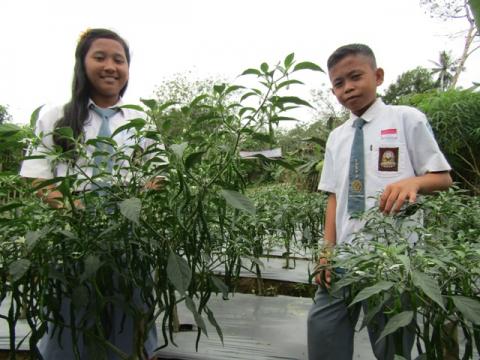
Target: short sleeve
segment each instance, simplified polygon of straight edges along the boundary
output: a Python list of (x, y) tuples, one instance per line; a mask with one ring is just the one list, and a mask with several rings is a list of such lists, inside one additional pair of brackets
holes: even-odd
[(332, 151), (332, 145), (334, 141), (332, 134), (330, 134), (327, 141), (326, 146), (325, 153), (322, 170), (320, 181), (318, 186), (318, 190), (324, 191), (326, 192), (335, 193), (335, 171), (333, 158)]
[(435, 139), (433, 132), (424, 114), (419, 112), (416, 114), (420, 121), (415, 121), (409, 130), (407, 136), (409, 154), (412, 162), (413, 167), (417, 176), (423, 175), (430, 172), (435, 172), (450, 171), (451, 168), (443, 153), (441, 151), (438, 144)]
[(39, 143), (34, 147), (29, 149), (26, 156), (45, 156), (41, 158), (27, 159), (23, 160), (20, 172), (20, 176), (30, 178), (50, 179), (54, 177), (54, 173), (51, 160), (46, 155), (53, 147), (53, 141), (52, 132), (55, 124), (61, 116), (61, 108), (54, 108), (48, 112), (37, 121), (35, 132), (36, 135), (39, 139)]

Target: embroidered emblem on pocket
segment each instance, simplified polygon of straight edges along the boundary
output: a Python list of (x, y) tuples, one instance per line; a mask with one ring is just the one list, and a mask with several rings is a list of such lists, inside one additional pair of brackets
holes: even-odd
[(378, 171), (390, 171), (394, 172), (398, 171), (398, 166), (399, 148), (397, 147), (391, 148), (393, 147), (385, 148), (381, 147), (379, 150), (379, 156)]

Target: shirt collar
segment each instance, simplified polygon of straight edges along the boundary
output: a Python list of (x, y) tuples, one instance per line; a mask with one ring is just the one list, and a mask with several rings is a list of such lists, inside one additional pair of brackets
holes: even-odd
[[(125, 105), (124, 104), (123, 100), (121, 97), (118, 102), (114, 105), (108, 108), (118, 108), (122, 113), (124, 116), (124, 110), (121, 106)], [(87, 107), (90, 108), (92, 105), (97, 106), (94, 101), (90, 98), (89, 98)]]
[[(369, 107), (361, 117), (363, 119), (368, 123), (372, 121), (376, 118), (379, 113), (385, 106), (381, 98), (377, 98), (373, 104)], [(359, 117), (352, 113), (351, 112), (350, 119), (353, 123), (354, 120), (358, 118)]]

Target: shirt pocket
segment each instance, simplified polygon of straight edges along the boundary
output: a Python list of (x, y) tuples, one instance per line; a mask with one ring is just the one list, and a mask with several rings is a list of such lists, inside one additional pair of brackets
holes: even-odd
[(386, 142), (381, 142), (372, 145), (372, 161), (370, 167), (372, 169), (373, 173), (382, 178), (394, 178), (400, 176), (405, 173), (406, 160), (407, 156), (406, 149), (406, 144), (396, 141), (390, 141)]

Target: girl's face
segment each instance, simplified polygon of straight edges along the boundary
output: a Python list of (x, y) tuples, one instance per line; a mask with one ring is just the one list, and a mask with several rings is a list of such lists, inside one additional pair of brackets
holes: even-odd
[(127, 83), (129, 76), (129, 66), (124, 49), (120, 42), (112, 39), (100, 38), (93, 41), (85, 57), (84, 62), (87, 77), (91, 85), (91, 98), (99, 107), (106, 107), (114, 105), (118, 102), (120, 92)]

